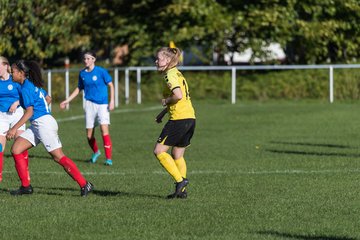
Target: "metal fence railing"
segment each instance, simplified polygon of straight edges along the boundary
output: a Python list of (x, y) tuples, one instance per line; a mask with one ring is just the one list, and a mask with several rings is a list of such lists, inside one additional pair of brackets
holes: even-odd
[[(316, 69), (329, 69), (329, 82), (328, 86), (329, 96), (329, 101), (331, 104), (334, 100), (334, 69), (343, 69), (360, 68), (360, 64), (335, 64), (333, 65), (273, 65), (251, 66), (179, 66), (179, 70), (186, 71), (231, 71), (231, 89), (229, 89), (231, 93), (231, 103), (236, 103), (236, 94), (237, 70), (275, 70)], [(109, 71), (113, 71), (115, 91), (115, 107), (118, 107), (119, 103), (119, 71), (124, 72), (125, 77), (124, 90), (125, 88), (124, 95), (125, 103), (129, 104), (130, 88), (130, 72), (136, 72), (136, 103), (142, 104), (141, 81), (142, 72), (149, 71), (156, 71), (156, 67), (149, 67), (133, 66), (131, 67), (108, 68)], [(65, 95), (66, 99), (70, 95), (69, 82), (69, 71), (80, 71), (80, 69), (64, 69), (62, 70), (46, 70), (48, 85), (48, 89), (49, 95), (51, 95), (52, 81), (52, 73), (56, 72), (59, 73), (64, 73), (65, 81)]]

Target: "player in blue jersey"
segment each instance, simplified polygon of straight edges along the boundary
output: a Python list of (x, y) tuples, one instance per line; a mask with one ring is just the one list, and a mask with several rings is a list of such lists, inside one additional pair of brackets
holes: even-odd
[[(93, 152), (90, 163), (95, 163), (100, 155), (101, 154), (98, 148), (96, 140), (94, 136), (96, 126), (100, 124), (100, 128), (103, 140), (105, 155), (106, 159), (104, 164), (110, 166), (113, 164), (112, 159), (112, 144), (109, 132), (110, 118), (110, 113), (108, 112), (114, 110), (114, 86), (112, 82), (112, 79), (107, 70), (99, 66), (95, 66), (96, 54), (92, 51), (86, 51), (83, 57), (85, 68), (79, 72), (78, 86), (77, 87), (66, 100), (60, 103), (60, 108), (64, 109), (82, 90), (84, 90), (85, 104), (85, 110), (86, 132), (88, 142)], [(110, 101), (108, 94), (108, 86), (110, 89)]]
[(87, 196), (93, 189), (93, 185), (84, 178), (73, 161), (64, 154), (62, 150), (62, 145), (58, 135), (58, 126), (56, 121), (52, 116), (48, 105), (51, 101), (51, 98), (43, 88), (43, 81), (40, 67), (36, 62), (19, 60), (11, 66), (13, 80), (21, 85), (20, 98), (20, 104), (25, 110), (24, 114), (21, 118), (7, 133), (6, 138), (9, 140), (13, 139), (18, 128), (29, 120), (31, 124), (29, 128), (16, 139), (13, 144), (11, 150), (15, 162), (15, 166), (22, 185), (19, 189), (9, 192), (13, 195), (33, 194), (33, 189), (30, 183), (30, 176), (28, 168), (28, 163), (22, 154), (22, 152), (42, 143), (54, 160), (63, 167), (66, 172), (78, 183), (81, 189), (81, 196)]
[[(0, 142), (2, 150), (0, 152), (0, 182), (2, 181), (3, 163), (4, 162), (3, 155), (5, 149), (6, 141), (6, 132), (19, 121), (23, 114), (23, 109), (20, 107), (19, 98), (20, 85), (12, 80), (12, 76), (10, 74), (11, 70), (9, 62), (4, 56), (0, 56)], [(15, 138), (19, 136), (25, 129), (25, 123), (15, 132)], [(24, 154), (25, 158), (28, 158), (28, 152), (26, 151), (22, 154)]]

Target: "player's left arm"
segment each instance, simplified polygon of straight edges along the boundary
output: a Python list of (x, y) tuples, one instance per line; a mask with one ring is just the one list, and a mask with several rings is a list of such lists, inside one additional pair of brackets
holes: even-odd
[(46, 95), (45, 99), (48, 105), (50, 105), (52, 101), (52, 99), (50, 95)]

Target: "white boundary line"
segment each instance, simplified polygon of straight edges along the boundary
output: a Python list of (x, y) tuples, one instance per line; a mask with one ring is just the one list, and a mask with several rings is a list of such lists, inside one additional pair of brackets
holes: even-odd
[[(214, 170), (197, 170), (189, 171), (187, 175), (210, 175), (214, 174), (221, 175), (266, 175), (281, 174), (285, 175), (300, 174), (322, 174), (345, 173), (360, 173), (360, 169), (348, 169), (336, 170), (332, 169), (322, 170), (296, 170), (286, 169), (284, 170), (262, 171), (236, 171)], [(101, 171), (97, 172), (96, 171), (92, 172), (82, 172), (83, 175), (119, 175), (123, 176), (128, 175), (134, 175), (150, 173), (152, 174), (161, 175), (168, 174), (164, 171), (154, 171), (148, 172), (132, 170), (127, 171), (123, 171), (119, 172), (112, 171), (102, 172)], [(33, 171), (35, 172), (29, 171), (33, 174), (45, 174), (43, 175), (52, 174), (57, 175), (66, 173), (63, 171)], [(13, 173), (13, 171), (4, 171), (4, 173)]]
[[(162, 109), (162, 107), (156, 106), (147, 108), (139, 109), (118, 109), (111, 112), (109, 113), (112, 114), (121, 113), (138, 112), (145, 112), (149, 111), (158, 110)], [(73, 121), (81, 119), (84, 119), (84, 114), (82, 115), (78, 115), (65, 118), (61, 118), (57, 119), (56, 118), (57, 122), (64, 122)]]

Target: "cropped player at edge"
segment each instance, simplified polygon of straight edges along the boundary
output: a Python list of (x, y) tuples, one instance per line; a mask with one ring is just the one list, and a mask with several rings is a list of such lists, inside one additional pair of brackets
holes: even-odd
[[(99, 124), (103, 140), (105, 155), (106, 159), (104, 164), (110, 167), (113, 163), (112, 158), (112, 144), (109, 132), (110, 118), (110, 113), (108, 112), (114, 110), (114, 87), (111, 76), (109, 74), (103, 67), (95, 66), (96, 56), (95, 52), (91, 51), (87, 51), (83, 56), (83, 60), (85, 65), (85, 68), (79, 72), (78, 86), (65, 101), (60, 103), (60, 108), (64, 109), (79, 93), (82, 90), (84, 90), (85, 104), (85, 110), (86, 132), (88, 142), (93, 152), (90, 163), (95, 163), (101, 154), (98, 148), (97, 142), (95, 138), (95, 127)], [(107, 87), (110, 87), (110, 100), (109, 100)]]
[[(13, 126), (17, 123), (22, 116), (24, 112), (20, 105), (19, 99), (20, 85), (13, 81), (11, 74), (11, 69), (9, 61), (4, 57), (0, 55), (0, 142), (1, 146), (0, 155), (0, 182), (2, 181), (2, 177), (4, 158), (3, 154), (4, 154), (6, 143), (6, 132)], [(25, 123), (19, 127), (15, 134), (15, 138), (25, 131)], [(28, 158), (28, 150), (22, 153), (27, 160)]]
[[(189, 91), (187, 82), (180, 71), (176, 67), (182, 52), (177, 48), (162, 47), (157, 51), (155, 63), (158, 71), (164, 74), (164, 90), (163, 95), (164, 97), (161, 101), (163, 106), (166, 107), (156, 118), (156, 122), (160, 123), (165, 114), (169, 112), (169, 120), (165, 125), (158, 139), (154, 149), (154, 154), (166, 171), (172, 176), (175, 181), (175, 192), (166, 197), (170, 199), (177, 198), (187, 198), (187, 191), (185, 188), (189, 182), (186, 177), (187, 171), (186, 162), (184, 158), (184, 154), (186, 149), (189, 145), (195, 129), (195, 112), (190, 99)], [(171, 148), (171, 156), (167, 151)]]

